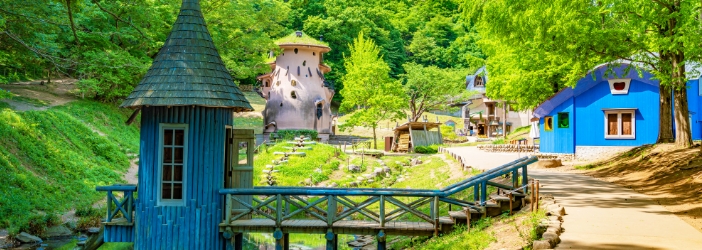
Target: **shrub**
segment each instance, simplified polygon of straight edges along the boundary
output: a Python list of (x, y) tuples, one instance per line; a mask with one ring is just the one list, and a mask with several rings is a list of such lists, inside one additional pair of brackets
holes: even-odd
[(439, 151), (438, 150), (439, 145), (430, 145), (428, 146), (418, 146), (414, 148), (415, 153), (426, 154), (435, 154)]
[(455, 133), (454, 128), (454, 127), (446, 125), (442, 125), (440, 126), (441, 134), (444, 140), (450, 140), (454, 141), (459, 139), (457, 134)]
[(76, 228), (81, 231), (86, 231), (88, 228), (93, 227), (99, 227), (101, 226), (101, 222), (100, 217), (84, 217), (79, 219), (76, 225)]
[(100, 217), (104, 215), (104, 208), (102, 209), (95, 208), (88, 206), (84, 207), (76, 208), (75, 216), (80, 217)]
[(303, 135), (309, 137), (314, 140), (315, 139), (317, 139), (318, 133), (316, 130), (302, 129), (298, 130), (279, 130), (275, 133), (277, 133), (279, 138), (286, 140), (291, 140), (298, 136)]

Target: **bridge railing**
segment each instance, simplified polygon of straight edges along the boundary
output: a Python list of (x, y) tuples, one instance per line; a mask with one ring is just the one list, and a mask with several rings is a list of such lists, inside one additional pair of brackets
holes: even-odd
[[(133, 213), (135, 204), (134, 199), (134, 194), (138, 188), (134, 185), (115, 185), (111, 186), (100, 186), (96, 187), (96, 191), (103, 191), (107, 192), (107, 199), (105, 224), (116, 223), (112, 220), (121, 215), (126, 221), (115, 222), (119, 224), (133, 225), (134, 221)], [(121, 199), (117, 198), (113, 192), (122, 192), (123, 194)]]
[[(325, 222), (330, 228), (336, 222), (344, 220), (350, 217), (361, 218), (379, 223), (381, 228), (388, 222), (395, 221), (407, 214), (419, 219), (433, 224), (438, 231), (440, 212), (442, 205), (454, 205), (472, 208), (483, 212), (483, 207), (488, 199), (487, 186), (495, 186), (502, 188), (515, 189), (519, 188), (519, 171), (521, 170), (521, 184), (522, 188), (527, 182), (527, 166), (536, 161), (536, 157), (524, 157), (514, 161), (469, 178), (440, 190), (418, 189), (404, 189), (390, 188), (386, 189), (370, 188), (328, 188), (306, 187), (257, 187), (246, 189), (223, 189), (218, 192), (225, 196), (226, 206), (224, 223), (228, 224), (241, 219), (247, 219), (252, 217), (269, 219), (274, 221), (276, 227), (282, 227), (284, 221), (302, 217), (318, 219)], [(511, 173), (512, 185), (502, 184), (490, 181), (494, 178)], [(472, 189), (474, 201), (470, 201), (457, 197), (457, 194)], [(253, 202), (249, 204), (238, 196), (253, 196)], [(239, 210), (235, 213), (233, 209), (235, 203), (245, 207), (245, 211)]]

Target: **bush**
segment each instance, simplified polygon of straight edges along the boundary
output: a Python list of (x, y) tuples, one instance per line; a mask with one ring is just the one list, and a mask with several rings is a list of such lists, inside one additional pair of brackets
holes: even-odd
[(450, 140), (454, 141), (459, 139), (457, 134), (455, 133), (454, 128), (454, 127), (446, 125), (441, 125), (440, 128), (442, 136), (444, 140)]
[(104, 212), (105, 208), (100, 209), (91, 207), (88, 206), (84, 207), (76, 208), (75, 216), (80, 217), (100, 217), (104, 216)]
[(43, 235), (47, 228), (61, 224), (61, 218), (57, 215), (53, 213), (43, 215), (38, 215), (40, 214), (32, 215), (29, 219), (29, 223), (25, 226), (21, 228), (21, 231), (25, 231), (31, 234), (38, 235)]
[(286, 140), (291, 140), (298, 136), (303, 135), (309, 137), (313, 140), (317, 139), (318, 133), (316, 130), (302, 129), (298, 130), (279, 130), (276, 132), (278, 136), (278, 138)]
[(438, 150), (439, 145), (430, 145), (428, 146), (418, 146), (414, 148), (415, 153), (426, 154), (435, 154), (439, 151)]

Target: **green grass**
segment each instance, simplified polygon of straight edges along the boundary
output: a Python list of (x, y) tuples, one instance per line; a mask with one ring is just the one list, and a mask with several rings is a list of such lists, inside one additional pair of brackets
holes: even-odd
[(28, 97), (22, 96), (13, 96), (12, 98), (13, 100), (22, 102), (27, 103), (36, 107), (44, 107), (50, 105), (50, 102), (43, 100), (36, 99)]
[(1, 101), (0, 102), (0, 110), (7, 108), (11, 108), (11, 107), (8, 103)]
[[(333, 147), (325, 144), (316, 144), (311, 146), (313, 150), (300, 150), (308, 155), (304, 157), (296, 156), (291, 156), (287, 162), (276, 168), (279, 172), (273, 175), (277, 177), (277, 186), (301, 186), (300, 182), (309, 178), (315, 183), (321, 182), (329, 179), (329, 175), (335, 170), (337, 170), (341, 162), (345, 160), (347, 156)], [(266, 185), (262, 171), (264, 170), (266, 165), (274, 165), (271, 161), (280, 159), (283, 155), (275, 155), (274, 152), (288, 152), (292, 151), (283, 147), (291, 147), (293, 144), (279, 143), (274, 146), (266, 148), (262, 147), (254, 162), (254, 186), (262, 186)], [(315, 172), (316, 168), (322, 168), (322, 173)]]
[(428, 240), (422, 237), (416, 238), (414, 241), (410, 240), (400, 241), (393, 245), (392, 249), (405, 249), (409, 247), (413, 249), (440, 250), (448, 249), (463, 250), (484, 249), (497, 240), (495, 236), (487, 232), (486, 228), (493, 224), (494, 218), (485, 218), (487, 219), (482, 219), (473, 224), (473, 226), (467, 231), (465, 226), (459, 227), (450, 234), (432, 238)]
[[(139, 132), (136, 125), (125, 126), (124, 122), (128, 117), (128, 110), (122, 111), (113, 106), (89, 101), (81, 101), (43, 111), (15, 112), (9, 109), (0, 110), (0, 179), (4, 182), (0, 187), (0, 227), (7, 227), (12, 234), (22, 230), (28, 230), (34, 221), (33, 216), (39, 212), (55, 214), (77, 207), (91, 206), (95, 202), (104, 198), (104, 194), (95, 191), (95, 186), (106, 185), (122, 182), (122, 173), (129, 168), (129, 159), (126, 153), (137, 153), (139, 145)], [(105, 136), (100, 135), (92, 130), (101, 131)]]
[(263, 119), (260, 117), (234, 117), (233, 119), (234, 127), (237, 129), (253, 129), (255, 134), (261, 134), (263, 131)]
[(109, 243), (105, 243), (98, 248), (98, 250), (129, 250), (133, 249), (133, 243), (123, 242), (113, 242)]

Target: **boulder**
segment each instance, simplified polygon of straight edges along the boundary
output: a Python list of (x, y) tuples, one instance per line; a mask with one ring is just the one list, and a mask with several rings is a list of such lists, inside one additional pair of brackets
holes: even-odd
[(413, 158), (410, 163), (411, 166), (414, 166), (419, 165), (423, 163), (420, 159), (416, 158)]
[(351, 164), (348, 166), (348, 170), (351, 172), (357, 172), (361, 171), (361, 170), (360, 166), (355, 165)]
[(550, 216), (550, 215), (559, 216), (563, 216), (566, 214), (565, 209), (565, 208), (557, 204), (553, 204), (546, 207), (546, 214)]
[(545, 240), (538, 240), (533, 242), (532, 249), (535, 250), (551, 249), (551, 246), (549, 242)]
[(369, 179), (365, 181), (368, 183), (373, 183), (374, 181), (374, 179)]
[(64, 226), (58, 225), (60, 226), (56, 226), (48, 228), (44, 234), (47, 238), (51, 239), (58, 238), (69, 237), (73, 235), (73, 233), (71, 230)]
[(401, 177), (397, 179), (396, 182), (400, 182), (404, 181), (404, 178)]
[(543, 168), (554, 168), (562, 166), (562, 163), (560, 159), (541, 159), (535, 163), (536, 167)]
[(29, 234), (25, 232), (22, 232), (16, 236), (15, 239), (20, 242), (25, 243), (35, 243), (42, 242), (44, 241), (40, 238), (36, 236)]
[(315, 183), (313, 183), (311, 178), (307, 178), (306, 180), (305, 178), (304, 184), (310, 186), (314, 184)]
[(357, 181), (361, 182), (365, 180), (365, 178), (361, 176), (360, 176), (356, 178), (357, 180)]
[(358, 183), (356, 182), (350, 182), (349, 185), (349, 187), (357, 187), (358, 185)]
[(389, 167), (385, 166), (384, 165), (383, 170), (385, 173), (391, 173), (391, 169)]
[(88, 228), (87, 232), (90, 234), (94, 234), (99, 233), (100, 229), (99, 227), (92, 227)]
[(373, 174), (374, 173), (376, 175), (378, 175), (384, 173), (384, 170), (381, 168), (374, 168)]
[(558, 235), (558, 234), (550, 232), (545, 232), (542, 236), (543, 241), (544, 240), (546, 240), (549, 242), (551, 247), (556, 246), (559, 242), (560, 244), (560, 239)]
[(336, 183), (332, 183), (328, 186), (333, 188), (338, 186), (338, 184)]

